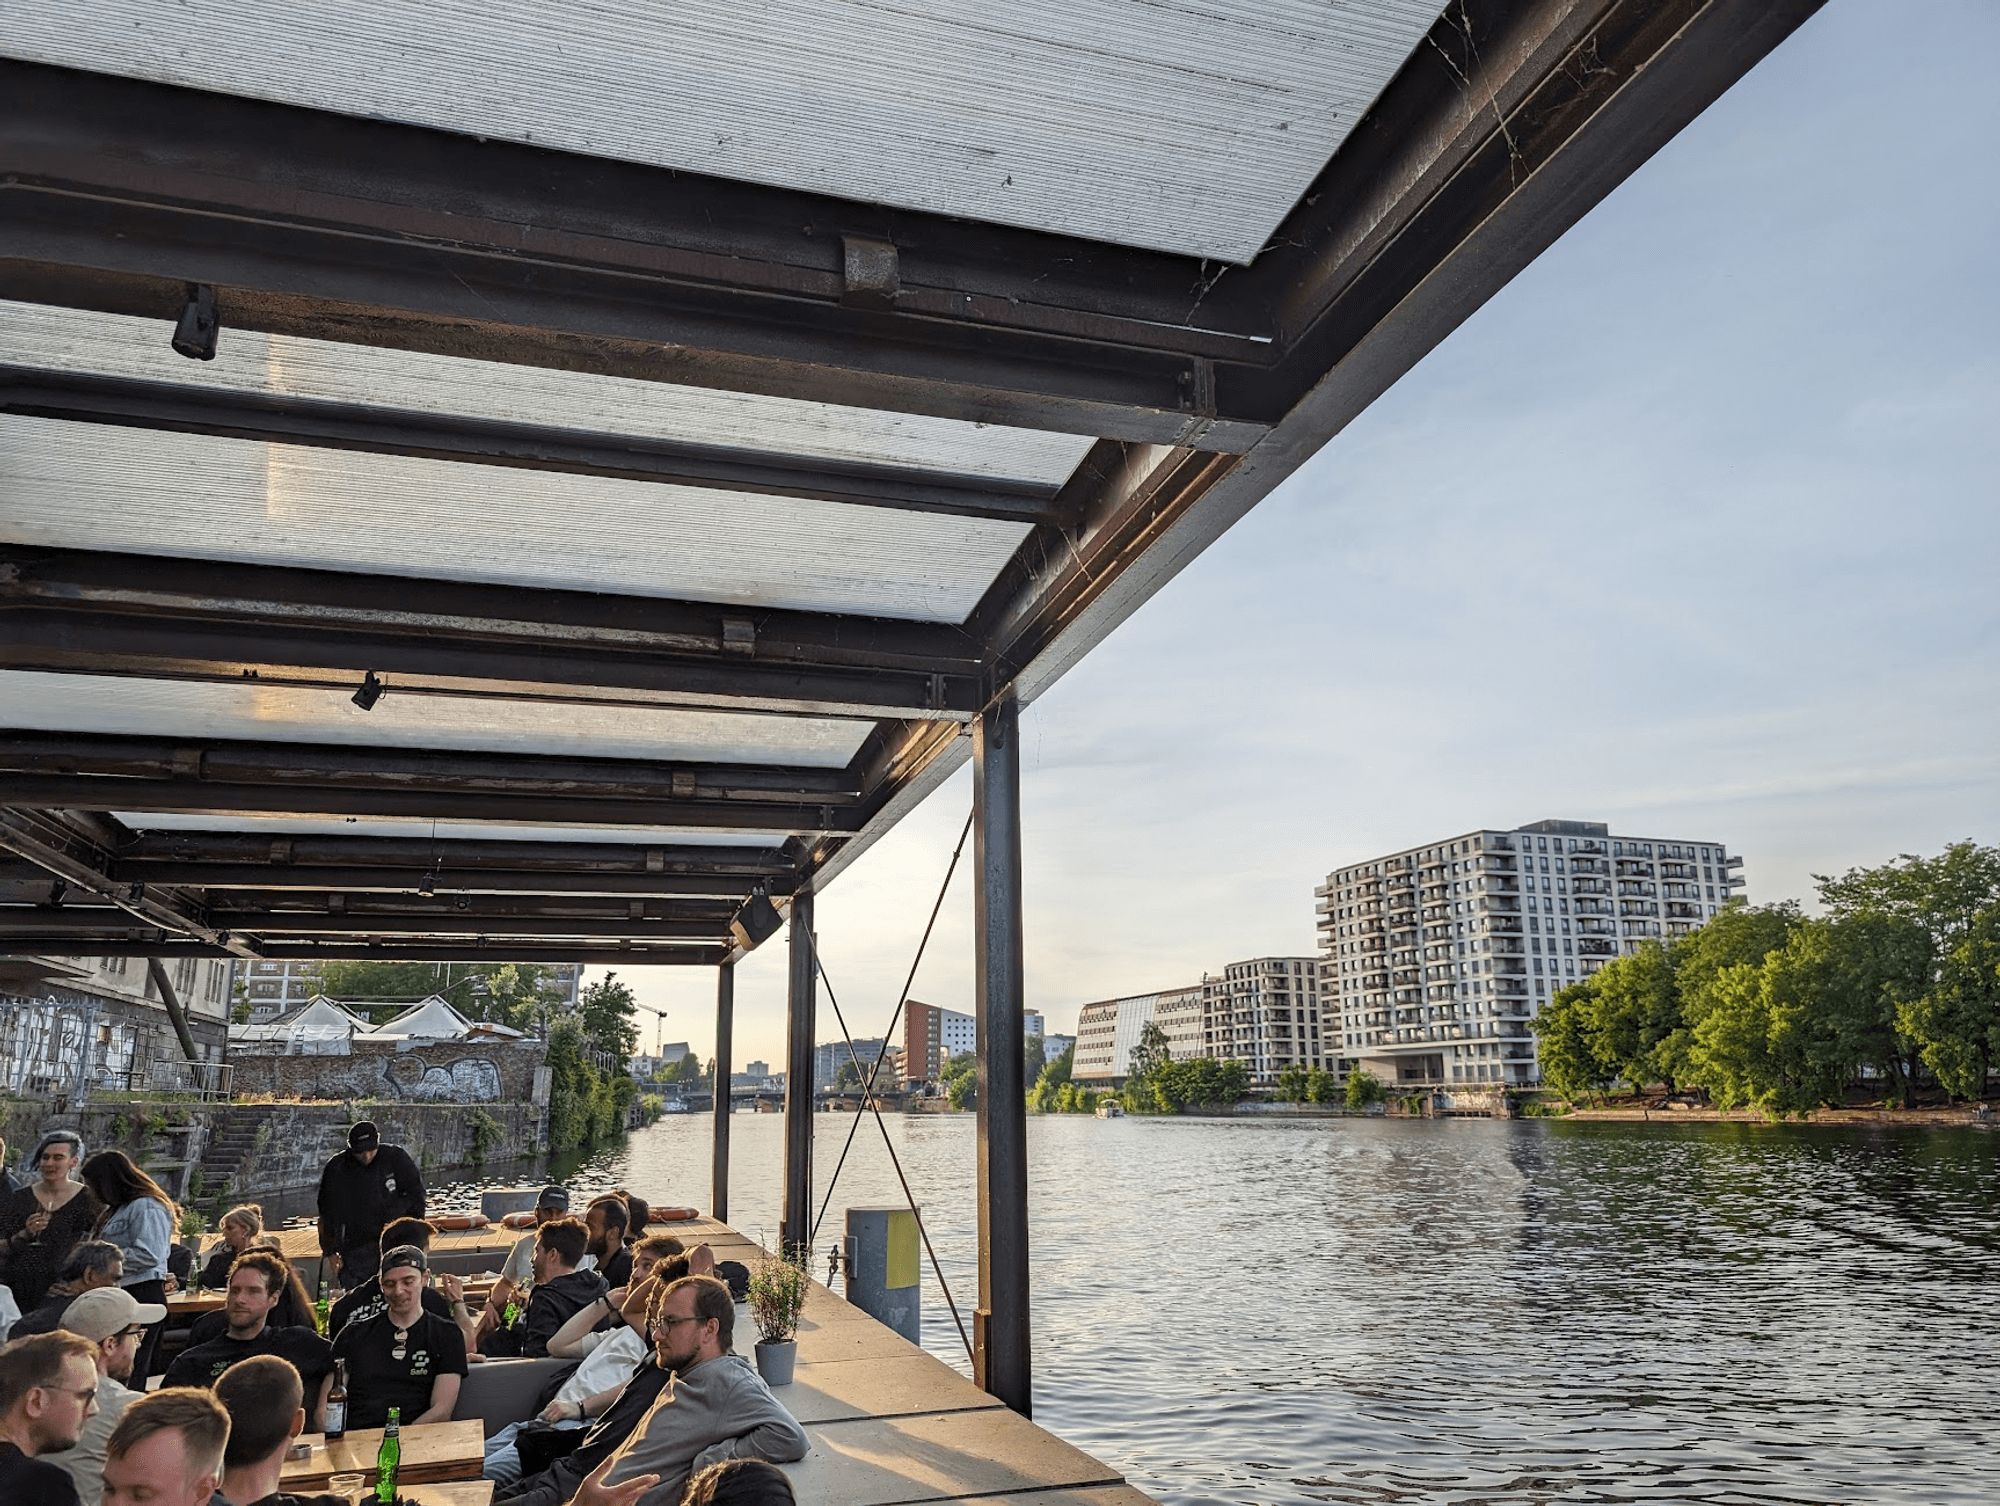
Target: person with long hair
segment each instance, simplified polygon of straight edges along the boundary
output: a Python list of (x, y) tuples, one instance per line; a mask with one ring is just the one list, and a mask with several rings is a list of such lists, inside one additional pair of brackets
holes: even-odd
[(229, 1271), (236, 1257), (258, 1243), (264, 1231), (263, 1213), (260, 1204), (248, 1203), (230, 1208), (219, 1220), (219, 1229), (222, 1237), (210, 1254), (201, 1274), (201, 1283), (206, 1289), (219, 1290), (227, 1286)]
[[(180, 1221), (180, 1210), (162, 1188), (121, 1150), (104, 1150), (89, 1157), (82, 1166), (83, 1182), (102, 1207), (92, 1236), (118, 1245), (124, 1255), (123, 1287), (141, 1304), (165, 1305), (169, 1255)], [(144, 1387), (164, 1323), (150, 1325), (140, 1345), (133, 1372), (137, 1385)]]
[(4, 1276), (23, 1314), (41, 1304), (77, 1244), (88, 1238), (98, 1213), (98, 1201), (75, 1175), (85, 1147), (74, 1131), (58, 1130), (44, 1135), (30, 1160), (37, 1179), (0, 1201), (0, 1261), (4, 1261)]

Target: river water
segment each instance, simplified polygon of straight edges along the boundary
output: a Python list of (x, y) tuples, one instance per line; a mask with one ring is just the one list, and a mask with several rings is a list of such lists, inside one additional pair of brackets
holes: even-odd
[[(1905, 1502), (2000, 1502), (1993, 1403), (2000, 1366), (2000, 1138), (1986, 1131), (1477, 1121), (1123, 1119), (1030, 1118), (1036, 1419), (1166, 1503), (1194, 1503)], [(895, 1116), (887, 1122), (962, 1312), (975, 1302), (973, 1121), (970, 1116)], [(711, 1126), (694, 1116), (665, 1119), (568, 1173), (576, 1191), (623, 1181), (656, 1202), (706, 1205)], [(771, 1244), (781, 1204), (782, 1118), (742, 1113), (733, 1119), (732, 1224)], [(837, 1238), (845, 1206), (901, 1202), (878, 1128), (864, 1119), (817, 1245)], [(967, 1370), (944, 1300), (927, 1272), (925, 1344)], [(818, 1117), (821, 1191), (854, 1119)]]

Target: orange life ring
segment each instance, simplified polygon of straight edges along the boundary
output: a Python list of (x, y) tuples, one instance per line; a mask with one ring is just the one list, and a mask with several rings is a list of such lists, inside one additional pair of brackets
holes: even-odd
[(691, 1207), (655, 1207), (650, 1210), (649, 1223), (673, 1223), (691, 1221), (701, 1217), (699, 1210)]
[(488, 1227), (489, 1221), (484, 1215), (446, 1215), (428, 1219), (434, 1228), (440, 1231), (463, 1231)]
[(512, 1229), (522, 1229), (533, 1227), (535, 1223), (535, 1213), (530, 1211), (505, 1214), (501, 1221), (503, 1226)]

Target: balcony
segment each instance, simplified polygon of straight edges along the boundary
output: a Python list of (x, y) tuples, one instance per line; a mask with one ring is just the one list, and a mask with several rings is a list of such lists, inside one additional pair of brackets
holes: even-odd
[(1571, 875), (1581, 874), (1607, 876), (1611, 873), (1610, 865), (1602, 859), (1577, 856), (1572, 856), (1569, 861)]
[(1701, 907), (1697, 904), (1670, 900), (1666, 905), (1666, 915), (1670, 918), (1699, 920), (1701, 916)]
[(1699, 877), (1697, 865), (1680, 861), (1663, 861), (1659, 866), (1661, 878), (1668, 879), (1693, 880)]
[(1721, 861), (1724, 868), (1737, 868), (1742, 866), (1744, 861), (1740, 855), (1725, 856)]
[[(1589, 935), (1602, 935), (1615, 934), (1615, 923), (1610, 919), (1595, 915), (1579, 919), (1576, 923), (1579, 933)], [(1610, 906), (1604, 906), (1604, 913), (1608, 915)]]
[(1620, 900), (1618, 913), (1622, 916), (1657, 916), (1659, 912), (1658, 902), (1645, 900)]
[(1604, 916), (1616, 913), (1612, 902), (1606, 899), (1580, 899), (1575, 902), (1575, 912), (1580, 916)]
[(1594, 877), (1572, 878), (1572, 893), (1580, 895), (1596, 895), (1609, 896), (1613, 891), (1610, 880)]
[(1488, 925), (1491, 932), (1496, 935), (1520, 935), (1523, 929), (1521, 919), (1517, 916), (1510, 917), (1497, 917), (1489, 920)]
[(1619, 859), (1615, 864), (1616, 875), (1620, 877), (1653, 877), (1654, 864), (1648, 860)]
[(1621, 881), (1618, 885), (1618, 894), (1622, 897), (1654, 897), (1657, 892), (1657, 886), (1651, 882)]

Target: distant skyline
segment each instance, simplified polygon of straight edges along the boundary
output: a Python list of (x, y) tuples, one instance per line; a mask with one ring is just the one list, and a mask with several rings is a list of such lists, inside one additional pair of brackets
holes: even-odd
[[(1313, 888), (1338, 864), (1458, 831), (1557, 817), (1719, 841), (1744, 858), (1750, 900), (1812, 899), (1812, 875), (2000, 835), (2000, 590), (2000, 305), (1991, 270), (2000, 263), (2000, 102), (1987, 59), (2000, 54), (2000, 8), (1972, 0), (1907, 9), (1835, 0), (1022, 716), (1028, 1005), (1066, 1034), (1085, 1001), (1187, 982), (1243, 957), (1314, 952)], [(881, 1034), (970, 801), (962, 772), (819, 897), (821, 954), (855, 1036)], [(783, 1062), (785, 948), (782, 933), (737, 967), (736, 1061)], [(971, 889), (960, 873), (913, 994), (949, 1008), (971, 1009)], [(713, 1050), (713, 970), (619, 969), (705, 1059)], [(823, 992), (819, 1038), (839, 1033)]]

